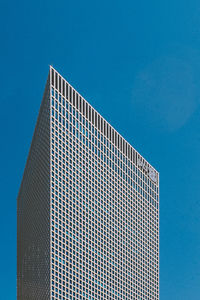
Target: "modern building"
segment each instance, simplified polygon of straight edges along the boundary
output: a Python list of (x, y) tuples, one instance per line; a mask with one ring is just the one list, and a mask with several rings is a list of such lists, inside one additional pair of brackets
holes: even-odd
[(48, 78), (33, 138), (24, 173), (17, 201), (17, 300), (53, 300), (62, 299), (119, 300), (123, 299), (146, 300), (159, 300), (159, 174), (53, 67), (50, 67)]

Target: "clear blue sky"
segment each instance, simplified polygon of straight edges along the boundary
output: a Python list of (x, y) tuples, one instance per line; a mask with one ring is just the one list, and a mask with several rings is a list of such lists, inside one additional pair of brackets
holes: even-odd
[(44, 88), (50, 63), (160, 172), (160, 300), (181, 300), (200, 299), (200, 131), (200, 2), (195, 0), (141, 1), (130, 0), (126, 1), (58, 1), (14, 1), (0, 0), (0, 22), (1, 44), (0, 48), (1, 66), (0, 79), (1, 85), (0, 108), (1, 150), (1, 210), (0, 225), (1, 231), (0, 254), (1, 260), (0, 281), (1, 299), (7, 300), (16, 299), (16, 200)]

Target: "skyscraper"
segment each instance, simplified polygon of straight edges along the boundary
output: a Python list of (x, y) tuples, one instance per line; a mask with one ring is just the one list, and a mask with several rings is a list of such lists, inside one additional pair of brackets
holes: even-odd
[(159, 174), (77, 91), (52, 67), (50, 67), (48, 78), (31, 146), (26, 165), (17, 201), (17, 295), (19, 300), (96, 299), (114, 299), (155, 300), (159, 299)]

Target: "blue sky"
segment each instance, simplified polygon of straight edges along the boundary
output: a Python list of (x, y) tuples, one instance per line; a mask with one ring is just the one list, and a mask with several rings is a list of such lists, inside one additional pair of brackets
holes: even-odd
[(0, 79), (1, 85), (1, 106), (0, 115), (1, 137), (1, 216), (0, 220), (1, 236), (0, 256), (1, 260), (0, 285), (2, 300), (16, 299), (16, 200), (48, 72), (50, 63), (160, 172), (160, 300), (177, 300), (200, 299), (200, 190), (199, 186), (200, 178), (200, 123), (200, 2), (194, 0), (142, 1), (65, 1), (9, 1), (1, 0), (0, 19), (1, 45), (0, 49), (1, 65)]

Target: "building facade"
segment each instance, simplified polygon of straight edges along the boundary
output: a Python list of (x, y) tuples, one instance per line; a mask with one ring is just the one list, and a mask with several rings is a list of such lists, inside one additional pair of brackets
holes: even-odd
[(48, 78), (33, 138), (22, 181), (17, 202), (17, 294), (18, 300), (45, 300), (88, 299), (92, 300), (101, 299), (118, 300), (122, 299), (147, 300), (159, 300), (159, 174), (53, 67), (50, 67)]

